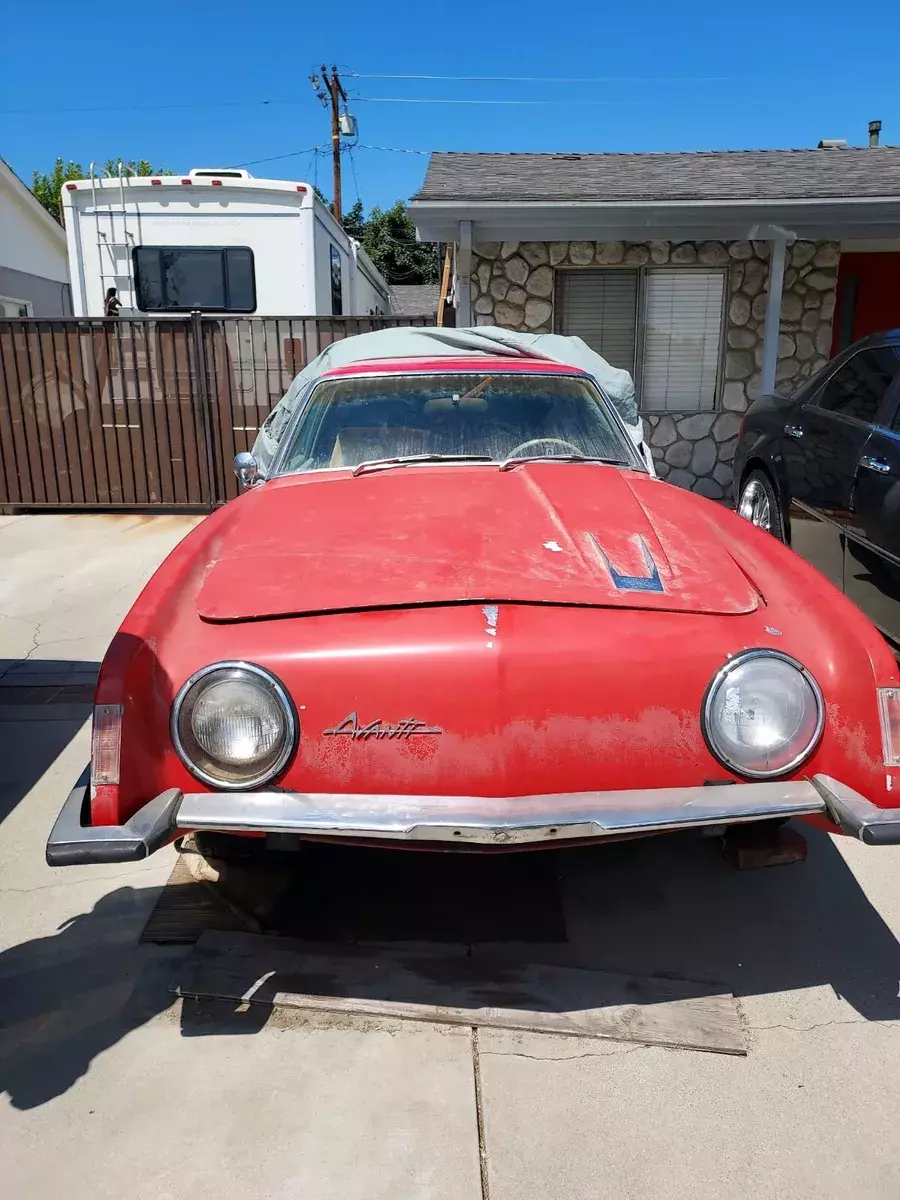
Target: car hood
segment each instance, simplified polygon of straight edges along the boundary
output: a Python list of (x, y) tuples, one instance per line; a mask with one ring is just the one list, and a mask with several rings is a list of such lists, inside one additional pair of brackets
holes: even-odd
[(501, 471), (496, 465), (399, 467), (362, 473), (313, 473), (273, 480), (234, 502), (211, 551), (197, 599), (197, 614), (209, 621), (231, 621), (348, 610), (481, 601), (580, 605), (729, 615), (753, 611), (760, 600), (757, 591), (725, 547), (711, 502), (645, 475), (598, 464), (537, 462)]

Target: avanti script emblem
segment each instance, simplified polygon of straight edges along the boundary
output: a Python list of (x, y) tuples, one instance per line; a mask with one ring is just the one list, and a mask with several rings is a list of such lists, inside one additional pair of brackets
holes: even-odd
[(444, 733), (440, 727), (428, 726), (423, 722), (413, 718), (405, 718), (393, 724), (377, 719), (366, 724), (360, 724), (357, 712), (353, 712), (337, 725), (324, 731), (324, 735), (339, 736), (349, 736), (351, 740), (384, 739), (395, 739), (406, 740), (417, 735), (438, 735)]

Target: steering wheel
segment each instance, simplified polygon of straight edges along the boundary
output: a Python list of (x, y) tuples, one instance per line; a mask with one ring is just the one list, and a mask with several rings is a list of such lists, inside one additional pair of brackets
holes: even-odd
[(543, 445), (558, 445), (577, 455), (582, 455), (583, 451), (572, 443), (557, 437), (537, 437), (522, 442), (509, 452), (507, 458), (515, 458), (523, 451), (532, 446)]

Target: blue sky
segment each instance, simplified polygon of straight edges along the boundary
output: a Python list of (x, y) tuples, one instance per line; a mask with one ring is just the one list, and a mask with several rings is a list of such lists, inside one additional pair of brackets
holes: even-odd
[[(654, 150), (815, 146), (820, 137), (847, 137), (849, 144), (865, 144), (868, 119), (884, 120), (883, 141), (900, 145), (900, 100), (896, 0), (869, 0), (865, 7), (826, 0), (761, 0), (737, 7), (722, 0), (627, 0), (614, 4), (556, 4), (531, 0), (484, 0), (479, 4), (289, 3), (285, 0), (194, 0), (78, 5), (69, 0), (33, 1), (6, 6), (0, 43), (0, 153), (25, 180), (59, 156), (82, 161), (145, 157), (179, 172), (197, 165), (236, 165), (304, 149), (305, 153), (249, 167), (258, 176), (313, 180), (330, 190), (330, 158), (308, 151), (328, 138), (327, 119), (307, 78), (322, 61), (345, 67), (361, 144), (345, 161), (345, 207), (360, 193), (367, 206), (410, 196), (421, 183), (427, 159), (395, 150)], [(604, 80), (600, 82), (560, 83), (351, 78), (349, 70), (369, 75), (550, 76)], [(379, 102), (379, 98), (530, 101), (507, 105)]]

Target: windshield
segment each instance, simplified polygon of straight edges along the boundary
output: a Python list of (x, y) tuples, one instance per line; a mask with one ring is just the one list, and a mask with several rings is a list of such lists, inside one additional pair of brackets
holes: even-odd
[(589, 381), (580, 377), (525, 373), (485, 374), (473, 373), (337, 378), (318, 383), (304, 408), (280, 464), (281, 473), (357, 466), (365, 462), (421, 456), (463, 456), (498, 462), (519, 457), (600, 458), (632, 467), (636, 461), (626, 435), (620, 430), (601, 395)]

